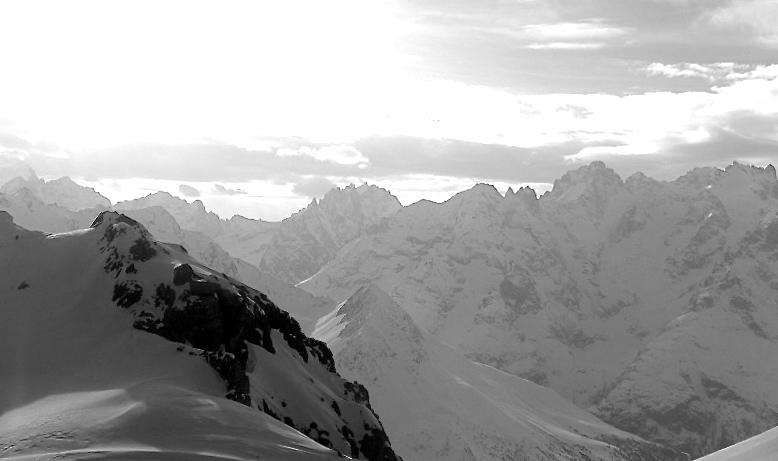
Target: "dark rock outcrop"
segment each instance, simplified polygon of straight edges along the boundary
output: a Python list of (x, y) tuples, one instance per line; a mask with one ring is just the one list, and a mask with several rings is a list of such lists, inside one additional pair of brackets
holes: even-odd
[[(119, 306), (133, 313), (135, 327), (185, 345), (178, 349), (202, 357), (227, 384), (227, 398), (261, 411), (288, 424), (325, 446), (339, 450), (358, 459), (393, 461), (398, 460), (377, 417), (370, 406), (367, 390), (361, 385), (343, 380), (336, 372), (332, 353), (323, 342), (304, 336), (296, 320), (269, 300), (266, 295), (228, 277), (217, 273), (194, 262), (172, 263), (189, 259), (181, 250), (156, 242), (138, 222), (116, 213), (104, 212), (95, 220), (93, 227), (102, 233), (100, 250), (105, 256), (104, 270), (115, 277), (113, 300)], [(251, 369), (263, 366), (253, 358), (252, 345), (259, 346), (270, 354), (278, 355), (280, 339), (285, 343), (283, 349), (294, 352), (304, 368), (321, 367), (333, 375), (324, 386), (340, 383), (340, 403), (321, 403), (334, 420), (299, 421), (299, 415), (293, 418), (285, 413), (287, 405), (268, 404), (264, 398), (258, 404), (252, 397)], [(360, 407), (359, 411), (341, 412), (343, 405)], [(311, 384), (320, 372), (308, 374)], [(166, 264), (169, 268), (166, 276), (160, 276)], [(175, 257), (167, 257), (173, 252), (179, 252)], [(288, 364), (293, 369), (302, 365)]]

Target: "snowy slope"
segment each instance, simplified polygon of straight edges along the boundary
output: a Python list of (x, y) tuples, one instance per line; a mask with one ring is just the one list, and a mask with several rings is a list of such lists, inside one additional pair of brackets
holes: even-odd
[[(176, 247), (157, 243), (140, 224), (115, 213), (102, 213), (90, 229), (48, 236), (16, 227), (7, 213), (0, 213), (0, 265), (2, 300), (0, 307), (0, 389), (0, 457), (42, 459), (335, 459), (337, 454), (315, 443), (311, 438), (351, 455), (373, 459), (394, 459), (362, 387), (338, 378), (323, 344), (304, 338), (293, 320), (258, 292), (207, 269)], [(308, 439), (290, 427), (308, 433)]]
[[(598, 403), (613, 391), (625, 395), (647, 389), (645, 402), (632, 402), (614, 397), (606, 401), (624, 409), (599, 407), (600, 416), (618, 426), (702, 454), (778, 424), (774, 404), (778, 393), (759, 384), (773, 379), (774, 368), (763, 365), (748, 376), (727, 370), (726, 388), (739, 390), (698, 401), (704, 415), (718, 414), (722, 404), (740, 405), (749, 417), (736, 410), (720, 421), (706, 416), (679, 433), (673, 413), (655, 418), (644, 412), (669, 391), (668, 399), (681, 402), (687, 390), (680, 386), (654, 386), (655, 368), (640, 365), (647, 351), (660, 347), (668, 350), (655, 363), (672, 382), (683, 382), (687, 369), (719, 382), (723, 367), (716, 362), (724, 346), (697, 348), (691, 340), (676, 340), (666, 349), (667, 336), (657, 339), (707, 291), (726, 284), (726, 272), (732, 280), (739, 280), (699, 323), (711, 331), (724, 331), (737, 321), (730, 356), (739, 359), (759, 350), (754, 362), (769, 363), (775, 341), (773, 316), (778, 269), (770, 258), (773, 250), (743, 249), (743, 242), (768, 242), (768, 224), (778, 211), (778, 185), (774, 167), (760, 168), (734, 164), (724, 170), (699, 168), (672, 182), (660, 182), (636, 173), (625, 181), (598, 161), (563, 176), (549, 193), (537, 200), (531, 190), (510, 191), (503, 197), (491, 186), (479, 185), (441, 204), (422, 202), (404, 208), (340, 251), (337, 257), (299, 287), (341, 301), (364, 284), (375, 283), (406, 309), (419, 326), (460, 350), (470, 358), (549, 386), (583, 408)], [(728, 396), (745, 401), (742, 405), (727, 401)], [(705, 395), (702, 387), (687, 395)], [(748, 407), (766, 410), (749, 413)]]
[(778, 453), (778, 427), (732, 446), (699, 459), (698, 461), (771, 461), (775, 460)]
[(330, 314), (319, 321), (314, 336), (327, 342), (335, 356), (336, 364), (342, 375), (367, 384), (371, 391), (371, 402), (377, 410), (396, 449), (406, 460), (583, 460), (686, 460), (684, 456), (615, 429), (548, 389), (490, 367), (472, 362), (417, 328), (409, 316), (386, 294), (373, 284), (358, 291)]

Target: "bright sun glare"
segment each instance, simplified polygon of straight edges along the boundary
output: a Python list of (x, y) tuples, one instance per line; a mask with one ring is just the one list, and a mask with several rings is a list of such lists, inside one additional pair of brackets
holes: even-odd
[(22, 120), (31, 138), (50, 139), (70, 148), (95, 147), (141, 141), (171, 142), (204, 138), (238, 140), (262, 133), (277, 135), (348, 135), (344, 121), (354, 122), (356, 110), (365, 109), (367, 96), (397, 72), (402, 59), (392, 45), (403, 28), (394, 23), (392, 11), (373, 2), (341, 1), (230, 2), (217, 4), (202, 2), (147, 2), (119, 3), (95, 2), (16, 2), (14, 14), (0, 18), (0, 40), (17, 46), (2, 48), (3, 61), (24, 62), (24, 68), (0, 74), (0, 85), (17, 89), (3, 105)]

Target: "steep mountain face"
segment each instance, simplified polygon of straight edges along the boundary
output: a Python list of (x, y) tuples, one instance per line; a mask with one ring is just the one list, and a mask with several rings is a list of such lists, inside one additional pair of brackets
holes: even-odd
[[(126, 215), (141, 223), (158, 241), (180, 245), (195, 259), (203, 263), (208, 267), (260, 290), (276, 303), (282, 305), (299, 305), (297, 318), (304, 333), (309, 334), (313, 331), (316, 320), (330, 311), (336, 303), (331, 298), (314, 296), (305, 291), (280, 281), (266, 273), (262, 273), (254, 266), (238, 258), (233, 257), (211, 238), (200, 232), (182, 229), (173, 216), (160, 206), (127, 210)], [(6, 211), (14, 217), (16, 223), (27, 229), (50, 233), (67, 232), (88, 227), (99, 211), (92, 209), (73, 211), (54, 205), (43, 204), (29, 189), (23, 189), (12, 195), (0, 194), (0, 211)], [(234, 219), (225, 222), (228, 234), (231, 228), (230, 224)], [(248, 233), (251, 224), (246, 224), (243, 228)]]
[(315, 200), (305, 209), (282, 221), (279, 230), (273, 237), (259, 265), (260, 269), (287, 283), (295, 284), (310, 277), (321, 267), (331, 260), (344, 245), (358, 237), (371, 227), (379, 224), (381, 220), (402, 208), (397, 198), (384, 189), (365, 184), (358, 187), (352, 185), (342, 189), (333, 189), (320, 200)]
[(417, 327), (407, 313), (374, 284), (360, 289), (330, 314), (319, 321), (314, 336), (327, 342), (334, 354), (336, 366), (342, 375), (370, 385), (372, 404), (382, 416), (382, 420), (395, 448), (407, 460), (590, 460), (686, 460), (686, 456), (611, 427), (549, 389), (487, 366), (471, 362), (450, 347), (439, 342)]
[(17, 177), (7, 182), (0, 187), (0, 192), (12, 195), (24, 189), (28, 189), (45, 204), (54, 204), (75, 211), (94, 208), (108, 209), (112, 203), (106, 198), (91, 188), (80, 186), (69, 178), (65, 177), (47, 182), (37, 177), (32, 171), (28, 178)]
[(296, 320), (300, 323), (301, 329), (306, 335), (312, 333), (317, 319), (329, 312), (336, 303), (331, 298), (314, 296), (303, 290), (278, 280), (266, 273), (262, 273), (254, 266), (238, 258), (234, 258), (220, 247), (214, 240), (199, 232), (181, 229), (175, 219), (162, 207), (149, 207), (125, 212), (128, 216), (141, 223), (157, 240), (180, 245), (193, 257), (207, 266), (258, 290), (265, 294), (275, 303), (282, 306), (292, 305), (296, 307)]
[(7, 456), (112, 452), (165, 453), (159, 459), (214, 459), (329, 459), (335, 457), (283, 425), (295, 428), (320, 444), (361, 459), (396, 459), (362, 386), (342, 380), (335, 372), (331, 353), (324, 344), (303, 335), (296, 321), (259, 292), (198, 263), (178, 246), (159, 243), (135, 220), (108, 211), (100, 215), (90, 229), (49, 236), (18, 228), (7, 213), (0, 213), (0, 273), (5, 281), (0, 316), (0, 346), (6, 353), (0, 355), (0, 387), (7, 390), (0, 397), (0, 455)]
[(776, 298), (778, 266), (778, 216), (773, 210), (755, 229), (725, 248), (705, 280), (690, 287), (692, 295), (683, 314), (666, 325), (617, 381), (614, 388), (596, 408), (598, 414), (617, 425), (643, 436), (673, 444), (691, 453), (710, 453), (778, 425), (778, 394), (774, 390), (778, 368), (769, 365), (778, 352), (778, 302)]
[[(778, 184), (773, 167), (759, 168), (735, 164), (722, 171), (714, 168), (697, 169), (673, 182), (659, 182), (637, 174), (624, 181), (599, 162), (569, 173), (555, 183), (554, 190), (537, 200), (529, 190), (510, 191), (503, 197), (491, 186), (479, 185), (440, 205), (424, 201), (405, 208), (342, 250), (333, 261), (300, 287), (314, 293), (342, 300), (365, 283), (375, 283), (406, 309), (419, 326), (466, 353), (468, 357), (548, 386), (581, 406), (595, 405), (600, 416), (614, 425), (699, 455), (777, 424), (774, 415), (775, 390), (762, 390), (760, 382), (772, 380), (774, 369), (755, 369), (749, 378), (715, 365), (724, 346), (697, 347), (691, 339), (675, 333), (676, 320), (700, 304), (700, 295), (729, 287), (705, 312), (695, 312), (691, 325), (707, 331), (722, 331), (743, 325), (733, 337), (744, 338), (729, 345), (732, 357), (746, 357), (756, 349), (765, 354), (775, 346), (773, 315), (776, 271), (767, 241), (772, 220), (778, 210)], [(689, 370), (692, 384), (700, 375), (734, 390), (711, 398), (701, 385), (651, 387), (654, 380), (682, 383)], [(680, 432), (674, 416), (686, 405), (699, 416), (691, 426)], [(682, 407), (660, 408), (656, 418), (647, 413), (661, 395)], [(726, 403), (744, 408), (718, 420), (712, 417)], [(753, 417), (741, 417), (751, 408), (765, 409)], [(748, 245), (768, 245), (762, 254)], [(722, 282), (725, 273), (739, 284)], [(678, 336), (672, 348), (667, 346), (668, 338)], [(768, 355), (762, 355), (753, 362), (766, 363)], [(739, 359), (732, 366), (748, 366)]]

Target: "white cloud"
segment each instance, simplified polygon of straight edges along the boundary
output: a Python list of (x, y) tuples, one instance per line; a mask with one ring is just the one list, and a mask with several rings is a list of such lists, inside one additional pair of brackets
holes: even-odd
[(594, 22), (579, 22), (575, 23), (562, 23), (527, 25), (521, 28), (528, 36), (540, 39), (544, 39), (557, 41), (561, 40), (564, 41), (610, 38), (622, 36), (628, 34), (628, 29), (610, 26)]
[(722, 28), (737, 31), (749, 31), (755, 40), (764, 45), (778, 48), (778, 3), (774, 0), (733, 0), (725, 6), (718, 8), (709, 14), (708, 19), (712, 25)]
[(301, 196), (312, 198), (321, 198), (330, 190), (338, 186), (328, 178), (319, 176), (312, 176), (310, 177), (303, 178), (292, 187), (292, 192)]
[[(586, 147), (577, 153), (567, 156), (566, 160), (587, 161), (600, 157), (616, 155), (634, 155), (662, 153), (671, 157), (679, 146), (708, 145), (724, 135), (742, 140), (743, 148), (747, 148), (749, 141), (761, 145), (765, 143), (778, 143), (778, 78), (772, 76), (773, 69), (755, 69), (751, 75), (764, 77), (737, 80), (726, 86), (715, 87), (709, 92), (665, 93), (649, 93), (612, 100), (606, 117), (622, 117), (621, 121), (603, 119), (596, 109), (586, 121), (591, 121), (602, 129), (603, 140), (609, 137), (611, 142), (596, 145), (596, 137), (590, 140), (595, 145)], [(748, 152), (733, 151), (728, 154), (734, 157), (748, 154)], [(720, 155), (715, 146), (710, 146), (711, 155)]]
[(524, 26), (516, 31), (510, 30), (504, 32), (519, 38), (531, 41), (523, 48), (539, 50), (592, 50), (604, 48), (610, 44), (613, 39), (628, 35), (630, 29), (611, 26), (598, 22), (579, 22), (577, 23), (560, 23), (538, 24)]
[(284, 147), (277, 150), (276, 155), (280, 157), (307, 156), (323, 162), (330, 162), (343, 165), (354, 165), (361, 166), (370, 164), (370, 160), (366, 157), (354, 147), (346, 144), (339, 145), (332, 145), (319, 148), (304, 146), (293, 148)]
[(186, 197), (199, 197), (201, 192), (197, 189), (189, 185), (183, 184), (181, 185), (180, 185), (178, 189), (179, 193)]
[(567, 50), (590, 50), (603, 48), (607, 46), (605, 43), (599, 42), (552, 42), (548, 43), (533, 43), (525, 46), (524, 48), (542, 50), (550, 49)]
[(680, 63), (674, 64), (652, 63), (645, 68), (645, 72), (653, 76), (663, 76), (673, 78), (701, 78), (713, 82), (724, 80), (729, 80), (733, 81), (758, 78), (774, 78), (778, 76), (778, 65), (766, 65), (741, 64), (730, 62), (717, 62), (708, 64), (692, 63)]
[(216, 195), (225, 195), (229, 196), (240, 195), (244, 195), (249, 193), (244, 190), (239, 188), (237, 189), (231, 189), (224, 186), (220, 184), (214, 184), (212, 187), (211, 192)]

